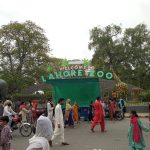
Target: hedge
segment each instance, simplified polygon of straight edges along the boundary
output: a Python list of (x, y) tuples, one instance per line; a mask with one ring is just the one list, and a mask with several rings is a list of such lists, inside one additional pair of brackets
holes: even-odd
[(150, 89), (148, 90), (143, 91), (140, 95), (140, 99), (144, 102), (150, 102)]

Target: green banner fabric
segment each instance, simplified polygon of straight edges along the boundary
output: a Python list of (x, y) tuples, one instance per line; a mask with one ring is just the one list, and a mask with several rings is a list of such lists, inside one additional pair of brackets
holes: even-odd
[(80, 79), (62, 79), (52, 80), (48, 80), (47, 83), (52, 85), (53, 87), (53, 95), (55, 102), (57, 102), (59, 98), (64, 97), (62, 98), (69, 99), (70, 99), (72, 104), (73, 104), (76, 100), (80, 107), (84, 107), (89, 106), (90, 102), (95, 100), (97, 96), (100, 96), (100, 86), (99, 79), (97, 78), (82, 78)]

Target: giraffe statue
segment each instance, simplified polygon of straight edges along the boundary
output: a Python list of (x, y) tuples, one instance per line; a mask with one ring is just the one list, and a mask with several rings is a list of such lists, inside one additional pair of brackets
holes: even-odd
[(118, 77), (114, 71), (115, 70), (112, 70), (113, 74), (113, 76), (116, 82), (116, 87), (115, 85), (117, 96), (117, 97), (121, 95), (127, 96), (128, 88), (127, 84), (121, 81), (119, 77)]

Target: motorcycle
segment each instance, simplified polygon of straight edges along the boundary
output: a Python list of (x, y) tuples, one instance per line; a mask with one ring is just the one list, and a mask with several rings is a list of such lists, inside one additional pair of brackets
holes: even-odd
[[(115, 113), (113, 117), (117, 120), (120, 121), (124, 119), (124, 116), (122, 111), (118, 109)], [(110, 106), (106, 105), (105, 112), (105, 118), (110, 118), (109, 111), (109, 107)]]
[(32, 128), (31, 124), (26, 122), (22, 122), (21, 117), (20, 115), (14, 115), (16, 116), (12, 116), (12, 129), (13, 131), (19, 129), (19, 133), (23, 136), (25, 137), (29, 137), (32, 133)]

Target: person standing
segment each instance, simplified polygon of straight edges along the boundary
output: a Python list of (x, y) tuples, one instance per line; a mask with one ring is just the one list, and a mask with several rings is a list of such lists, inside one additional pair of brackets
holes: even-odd
[(76, 101), (75, 102), (73, 106), (73, 115), (74, 121), (76, 121), (78, 125), (79, 123), (79, 107)]
[(9, 118), (9, 123), (8, 124), (10, 127), (11, 129), (12, 121), (12, 115), (16, 115), (16, 113), (12, 110), (11, 105), (12, 107), (12, 102), (10, 100), (6, 100), (4, 104), (4, 107), (3, 116), (8, 116)]
[(94, 132), (94, 127), (99, 123), (101, 127), (101, 132), (104, 132), (105, 130), (105, 129), (104, 114), (102, 105), (100, 101), (102, 99), (99, 97), (98, 96), (94, 104), (95, 111), (95, 115), (93, 121), (91, 125), (91, 131)]
[(36, 131), (34, 136), (30, 139), (29, 140), (29, 145), (27, 149), (25, 150), (50, 150), (50, 144), (53, 133), (52, 124), (48, 117), (41, 115), (37, 120)]
[(30, 99), (27, 104), (27, 109), (29, 112), (27, 116), (27, 119), (28, 123), (33, 124), (33, 120), (32, 109), (32, 103)]
[(62, 145), (69, 145), (69, 144), (65, 142), (64, 135), (64, 125), (63, 114), (61, 106), (64, 105), (64, 100), (65, 102), (64, 98), (60, 98), (57, 105), (56, 104), (55, 111), (55, 127), (53, 136), (52, 139), (53, 142), (56, 138), (60, 138), (60, 141)]
[(20, 109), (19, 106), (20, 108), (21, 101), (17, 100), (15, 103), (15, 109), (14, 109), (16, 113), (19, 113)]
[(69, 99), (67, 99), (66, 103), (65, 116), (65, 128), (67, 124), (70, 126), (74, 126), (74, 124), (72, 112), (72, 107), (70, 103), (71, 103), (71, 100)]
[(53, 121), (53, 114), (54, 106), (52, 98), (49, 98), (47, 104), (47, 111), (48, 117), (51, 121), (52, 123)]
[(146, 148), (142, 132), (142, 130), (146, 132), (150, 131), (149, 129), (145, 127), (143, 123), (140, 121), (136, 112), (137, 111), (131, 111), (130, 116), (131, 114), (130, 123), (128, 135), (129, 146), (130, 146), (132, 150), (145, 150), (145, 146)]
[(93, 101), (90, 102), (89, 111), (89, 116), (88, 117), (89, 121), (93, 121), (93, 111), (94, 113)]
[(32, 115), (34, 123), (35, 124), (36, 124), (37, 116), (37, 108), (38, 104), (37, 100), (33, 100), (32, 103)]
[(27, 110), (27, 106), (26, 106), (25, 102), (22, 102), (20, 105), (20, 110), (19, 114), (20, 114), (22, 118), (22, 122), (27, 122), (27, 115), (29, 112), (29, 110)]
[(105, 113), (106, 105), (103, 99), (100, 100), (102, 101), (100, 101), (102, 105), (104, 114), (105, 117)]
[(120, 98), (118, 102), (119, 109), (122, 111), (123, 116), (123, 118), (126, 111), (126, 107), (124, 99)]
[(110, 97), (109, 102), (109, 112), (110, 120), (113, 120), (116, 112), (116, 104), (113, 98), (112, 100)]
[(0, 125), (2, 128), (0, 136), (0, 145), (2, 149), (3, 150), (10, 150), (11, 146), (11, 141), (12, 137), (10, 127), (6, 124), (8, 124), (9, 120), (8, 116), (1, 116), (0, 119)]

